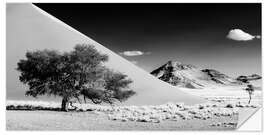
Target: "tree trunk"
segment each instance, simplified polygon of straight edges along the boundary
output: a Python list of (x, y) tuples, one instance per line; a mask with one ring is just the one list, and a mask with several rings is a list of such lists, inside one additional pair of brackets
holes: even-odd
[(67, 113), (68, 109), (68, 100), (69, 102), (68, 97), (63, 97), (61, 107), (61, 111), (66, 111)]
[(250, 104), (251, 100), (251, 94), (249, 94), (249, 99), (248, 104)]

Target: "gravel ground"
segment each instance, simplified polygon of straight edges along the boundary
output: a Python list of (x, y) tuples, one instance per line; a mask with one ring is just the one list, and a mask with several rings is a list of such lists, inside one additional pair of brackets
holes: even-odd
[(159, 123), (138, 122), (134, 122), (130, 121), (125, 122), (109, 120), (107, 115), (103, 113), (89, 112), (68, 112), (46, 111), (6, 111), (6, 126), (7, 130), (234, 130), (236, 126), (238, 115), (228, 116), (214, 117), (206, 120), (196, 119), (171, 121), (173, 120), (166, 120)]

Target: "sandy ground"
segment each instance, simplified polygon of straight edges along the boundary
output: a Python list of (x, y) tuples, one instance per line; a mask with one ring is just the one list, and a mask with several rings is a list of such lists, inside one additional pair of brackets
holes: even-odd
[(194, 119), (190, 120), (183, 120), (173, 121), (169, 120), (158, 123), (135, 122), (129, 121), (125, 122), (109, 120), (106, 115), (101, 113), (87, 112), (67, 112), (45, 111), (6, 111), (6, 126), (7, 130), (233, 130), (235, 127), (235, 125), (231, 125), (225, 122), (237, 122), (237, 116), (228, 116), (212, 118), (207, 120)]

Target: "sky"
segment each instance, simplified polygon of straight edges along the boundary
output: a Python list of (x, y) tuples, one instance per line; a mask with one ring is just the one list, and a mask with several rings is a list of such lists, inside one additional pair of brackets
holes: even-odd
[(43, 4), (34, 4), (42, 9), (110, 49), (120, 54), (124, 57), (145, 70), (149, 72), (168, 62), (166, 61), (172, 60), (194, 65), (201, 69), (208, 68), (212, 68), (224, 73), (235, 77), (239, 75), (246, 75), (256, 73), (261, 75), (261, 4), (185, 4), (181, 3), (177, 4), (92, 4)]

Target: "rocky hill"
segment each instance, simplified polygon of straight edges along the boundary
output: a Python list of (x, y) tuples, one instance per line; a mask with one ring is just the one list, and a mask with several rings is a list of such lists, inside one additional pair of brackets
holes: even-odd
[(261, 76), (256, 74), (251, 74), (253, 75), (245, 76), (240, 76), (236, 78), (238, 79), (235, 79), (244, 83), (249, 83), (249, 82), (254, 80), (258, 80), (262, 78)]
[(240, 85), (243, 83), (242, 82), (235, 79), (224, 74), (219, 72), (219, 71), (212, 69), (205, 69), (201, 70), (194, 66), (195, 65), (185, 64), (175, 61), (168, 61), (168, 62), (150, 73), (161, 80), (162, 80), (171, 84), (175, 86), (182, 87), (190, 88), (194, 88), (199, 89), (197, 88), (213, 87), (223, 85), (225, 86), (230, 85)]

